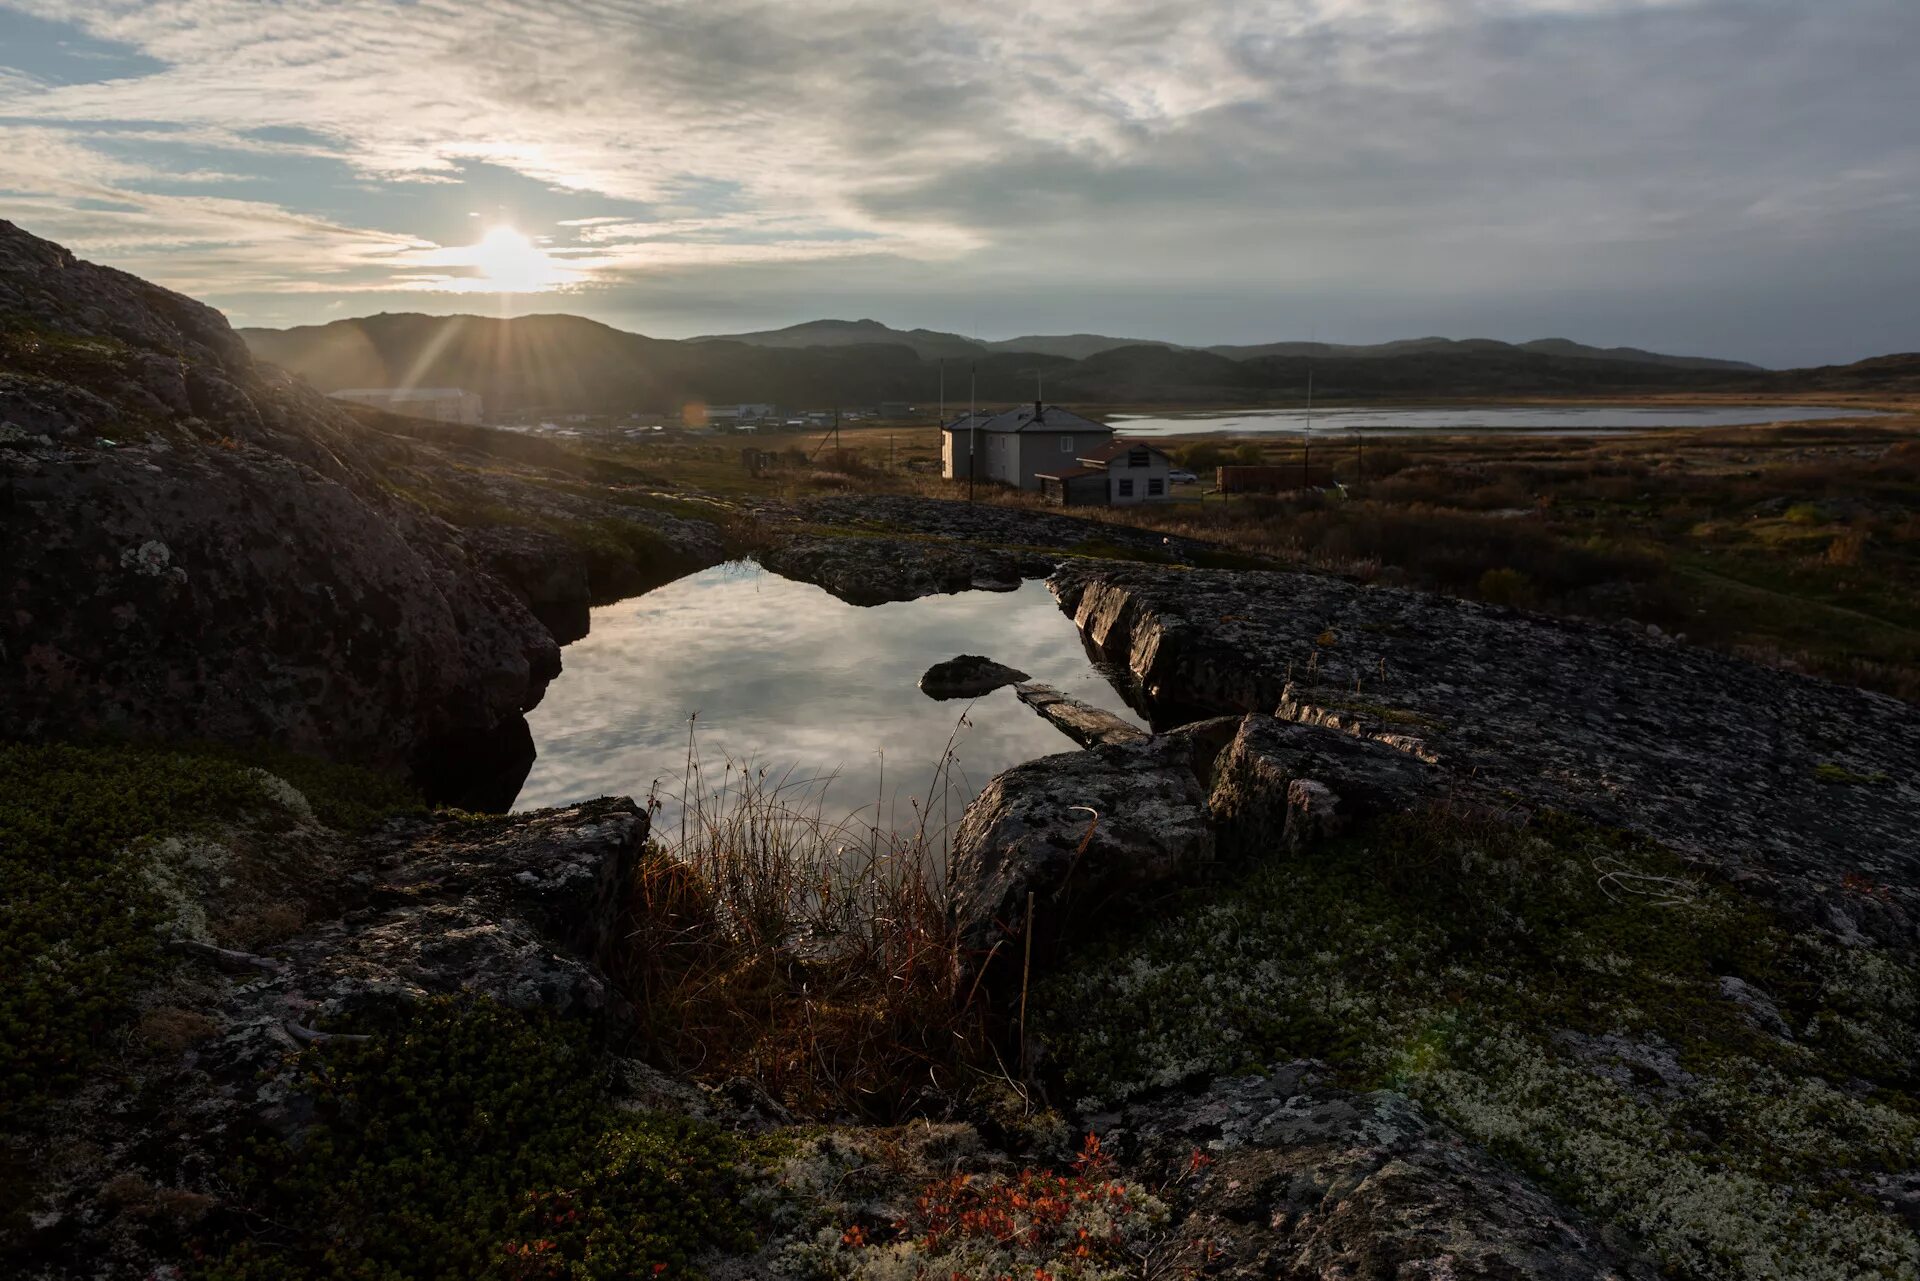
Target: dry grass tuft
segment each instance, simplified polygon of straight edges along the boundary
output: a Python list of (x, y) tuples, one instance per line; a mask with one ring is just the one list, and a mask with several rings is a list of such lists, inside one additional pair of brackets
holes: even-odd
[[(797, 1111), (890, 1120), (929, 1110), (954, 1095), (968, 1064), (991, 1058), (983, 1008), (968, 988), (946, 873), (947, 831), (934, 822), (931, 805), (915, 804), (913, 821), (895, 828), (866, 809), (835, 820), (826, 814), (823, 783), (728, 762), (715, 774), (701, 770), (691, 739), (677, 819), (656, 826), (656, 840), (631, 884), (625, 935), (609, 967), (633, 1002), (655, 1043), (674, 1067), (710, 1081), (748, 1080), (761, 1094)], [(927, 795), (945, 796), (954, 743), (950, 739)]]

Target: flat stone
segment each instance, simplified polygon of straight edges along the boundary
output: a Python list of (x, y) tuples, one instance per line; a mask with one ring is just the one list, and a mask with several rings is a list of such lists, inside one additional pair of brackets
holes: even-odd
[(932, 665), (919, 679), (918, 688), (929, 697), (939, 700), (979, 697), (1003, 686), (1028, 680), (1027, 674), (1016, 669), (1000, 664), (984, 655), (963, 655)]
[(1017, 697), (1083, 747), (1109, 743), (1125, 743), (1146, 739), (1150, 734), (1116, 714), (1071, 697), (1044, 683), (1024, 683), (1016, 686)]

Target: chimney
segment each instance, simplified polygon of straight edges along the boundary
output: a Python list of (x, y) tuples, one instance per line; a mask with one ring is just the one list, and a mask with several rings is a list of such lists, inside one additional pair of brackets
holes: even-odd
[(1034, 403), (1034, 415), (1036, 420), (1040, 419), (1043, 414), (1043, 406), (1041, 401), (1037, 399)]

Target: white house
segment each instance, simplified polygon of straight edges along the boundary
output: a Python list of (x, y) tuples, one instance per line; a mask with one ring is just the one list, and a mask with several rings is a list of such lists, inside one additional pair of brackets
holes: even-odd
[(742, 403), (733, 405), (710, 405), (705, 407), (705, 413), (708, 421), (755, 421), (775, 416), (775, 406), (769, 403)]
[(1070, 464), (1039, 475), (1042, 493), (1064, 505), (1120, 505), (1163, 500), (1171, 496), (1170, 474), (1173, 460), (1156, 446), (1137, 441), (1113, 440), (1072, 460)]
[(1041, 488), (1040, 474), (1057, 470), (1113, 441), (1113, 429), (1065, 409), (1037, 402), (997, 414), (964, 415), (943, 427), (943, 476), (963, 480), (971, 472), (977, 479), (999, 482), (1030, 490)]
[(351, 388), (328, 393), (331, 398), (365, 405), (393, 413), (445, 422), (453, 422), (478, 425), (482, 420), (482, 397), (459, 388)]

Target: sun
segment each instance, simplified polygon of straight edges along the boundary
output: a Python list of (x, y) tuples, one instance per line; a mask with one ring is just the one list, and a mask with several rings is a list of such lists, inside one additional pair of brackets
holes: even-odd
[(510, 225), (498, 225), (489, 229), (471, 249), (470, 263), (479, 273), (477, 283), (479, 288), (506, 293), (540, 292), (554, 288), (567, 278), (564, 269), (529, 237)]

